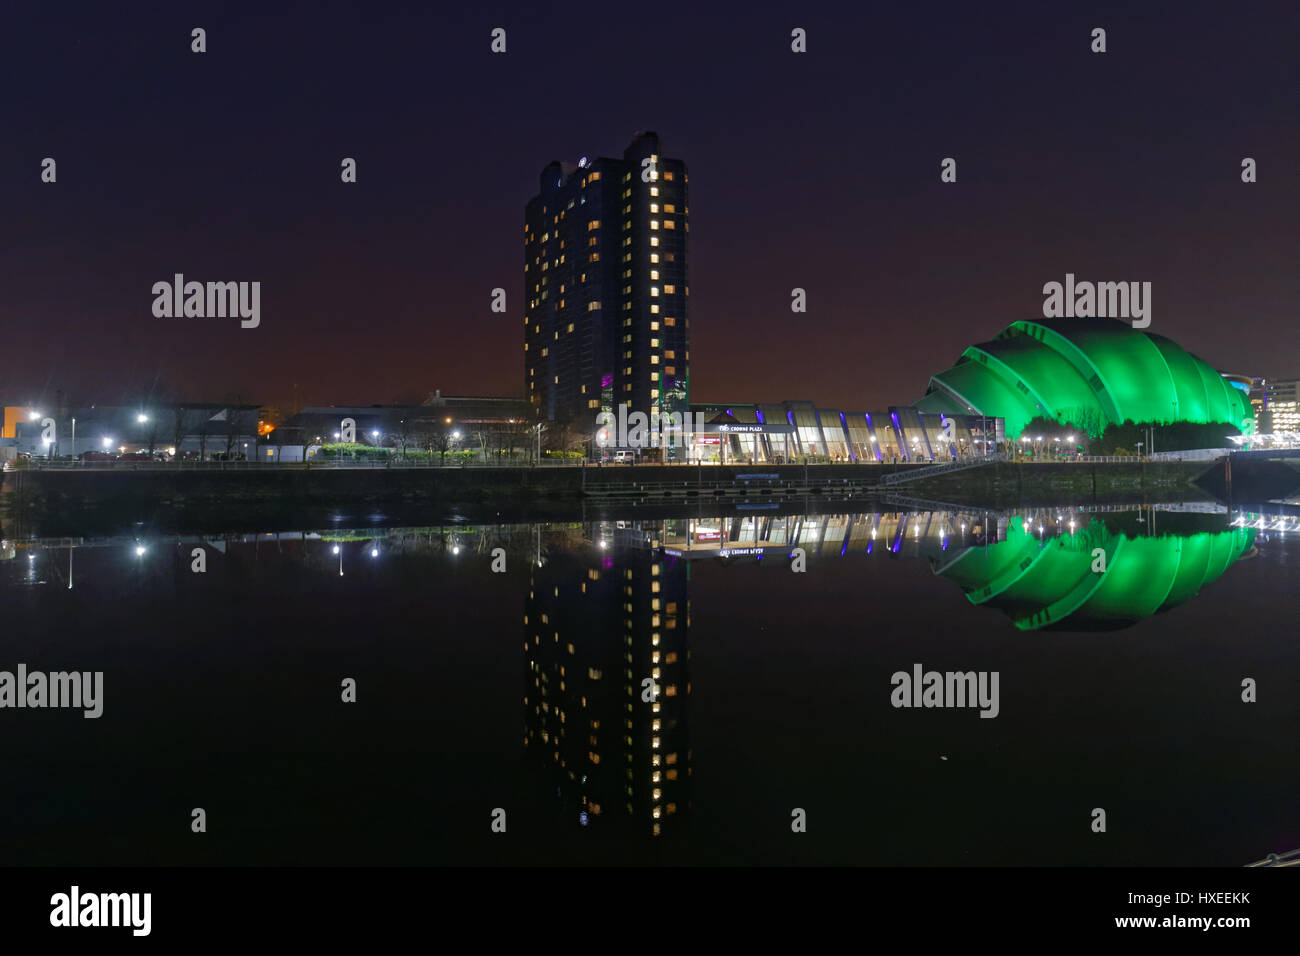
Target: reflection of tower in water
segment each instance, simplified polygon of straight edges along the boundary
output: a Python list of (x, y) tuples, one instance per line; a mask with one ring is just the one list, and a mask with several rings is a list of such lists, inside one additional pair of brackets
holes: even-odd
[(657, 552), (657, 525), (620, 528), (605, 524), (590, 526), (591, 535), (572, 547), (549, 552), (532, 570), (525, 610), (525, 749), (548, 776), (567, 815), (581, 826), (626, 826), (637, 832), (659, 835), (689, 811), (690, 752), (688, 731), (689, 651), (688, 571), (685, 563)]

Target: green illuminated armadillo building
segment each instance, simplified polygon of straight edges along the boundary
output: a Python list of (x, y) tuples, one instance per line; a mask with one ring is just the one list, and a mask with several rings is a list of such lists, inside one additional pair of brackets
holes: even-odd
[(965, 415), (984, 415), (1004, 418), (1007, 438), (1018, 438), (1027, 422), (1041, 415), (1098, 436), (1109, 424), (1190, 422), (1199, 424), (1226, 423), (1245, 432), (1253, 431), (1253, 413), (1247, 394), (1200, 358), (1189, 353), (1169, 339), (1110, 319), (1052, 319), (1014, 322), (992, 340), (968, 347), (953, 367), (932, 376), (926, 395), (915, 404), (924, 412)]

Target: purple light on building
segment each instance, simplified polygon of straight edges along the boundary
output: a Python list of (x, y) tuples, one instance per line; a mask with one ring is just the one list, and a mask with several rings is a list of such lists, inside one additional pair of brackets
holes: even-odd
[(905, 460), (910, 460), (910, 456), (905, 438), (899, 422), (898, 414), (895, 412), (891, 412), (891, 420), (894, 426), (896, 436), (900, 452)]
[[(882, 461), (882, 454), (878, 440), (871, 443), (876, 461)], [(864, 412), (864, 416), (872, 436), (875, 436), (875, 429), (869, 412)]]
[(857, 462), (856, 452), (853, 449), (851, 440), (849, 438), (847, 423), (845, 413), (841, 411), (839, 414), (843, 431), (846, 439), (846, 447), (849, 451), (850, 455), (852, 461)]

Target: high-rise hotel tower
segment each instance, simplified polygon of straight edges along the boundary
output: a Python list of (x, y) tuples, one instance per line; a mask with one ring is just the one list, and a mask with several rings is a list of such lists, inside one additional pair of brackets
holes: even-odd
[(616, 414), (619, 405), (647, 414), (689, 413), (688, 175), (684, 162), (663, 156), (656, 132), (638, 133), (620, 158), (581, 159), (577, 164), (552, 162), (541, 173), (539, 194), (527, 204), (525, 228), (525, 389), (536, 417), (590, 433), (601, 410)]

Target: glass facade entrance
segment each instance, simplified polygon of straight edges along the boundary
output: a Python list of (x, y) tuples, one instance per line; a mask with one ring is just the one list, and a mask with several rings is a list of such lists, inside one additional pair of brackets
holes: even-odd
[(816, 407), (813, 402), (791, 401), (759, 404), (693, 404), (692, 412), (701, 414), (705, 429), (695, 435), (688, 460), (718, 464), (849, 463), (943, 462), (996, 453), (1004, 437), (1003, 419), (983, 416), (923, 413), (913, 406), (893, 406), (881, 411), (846, 411)]

